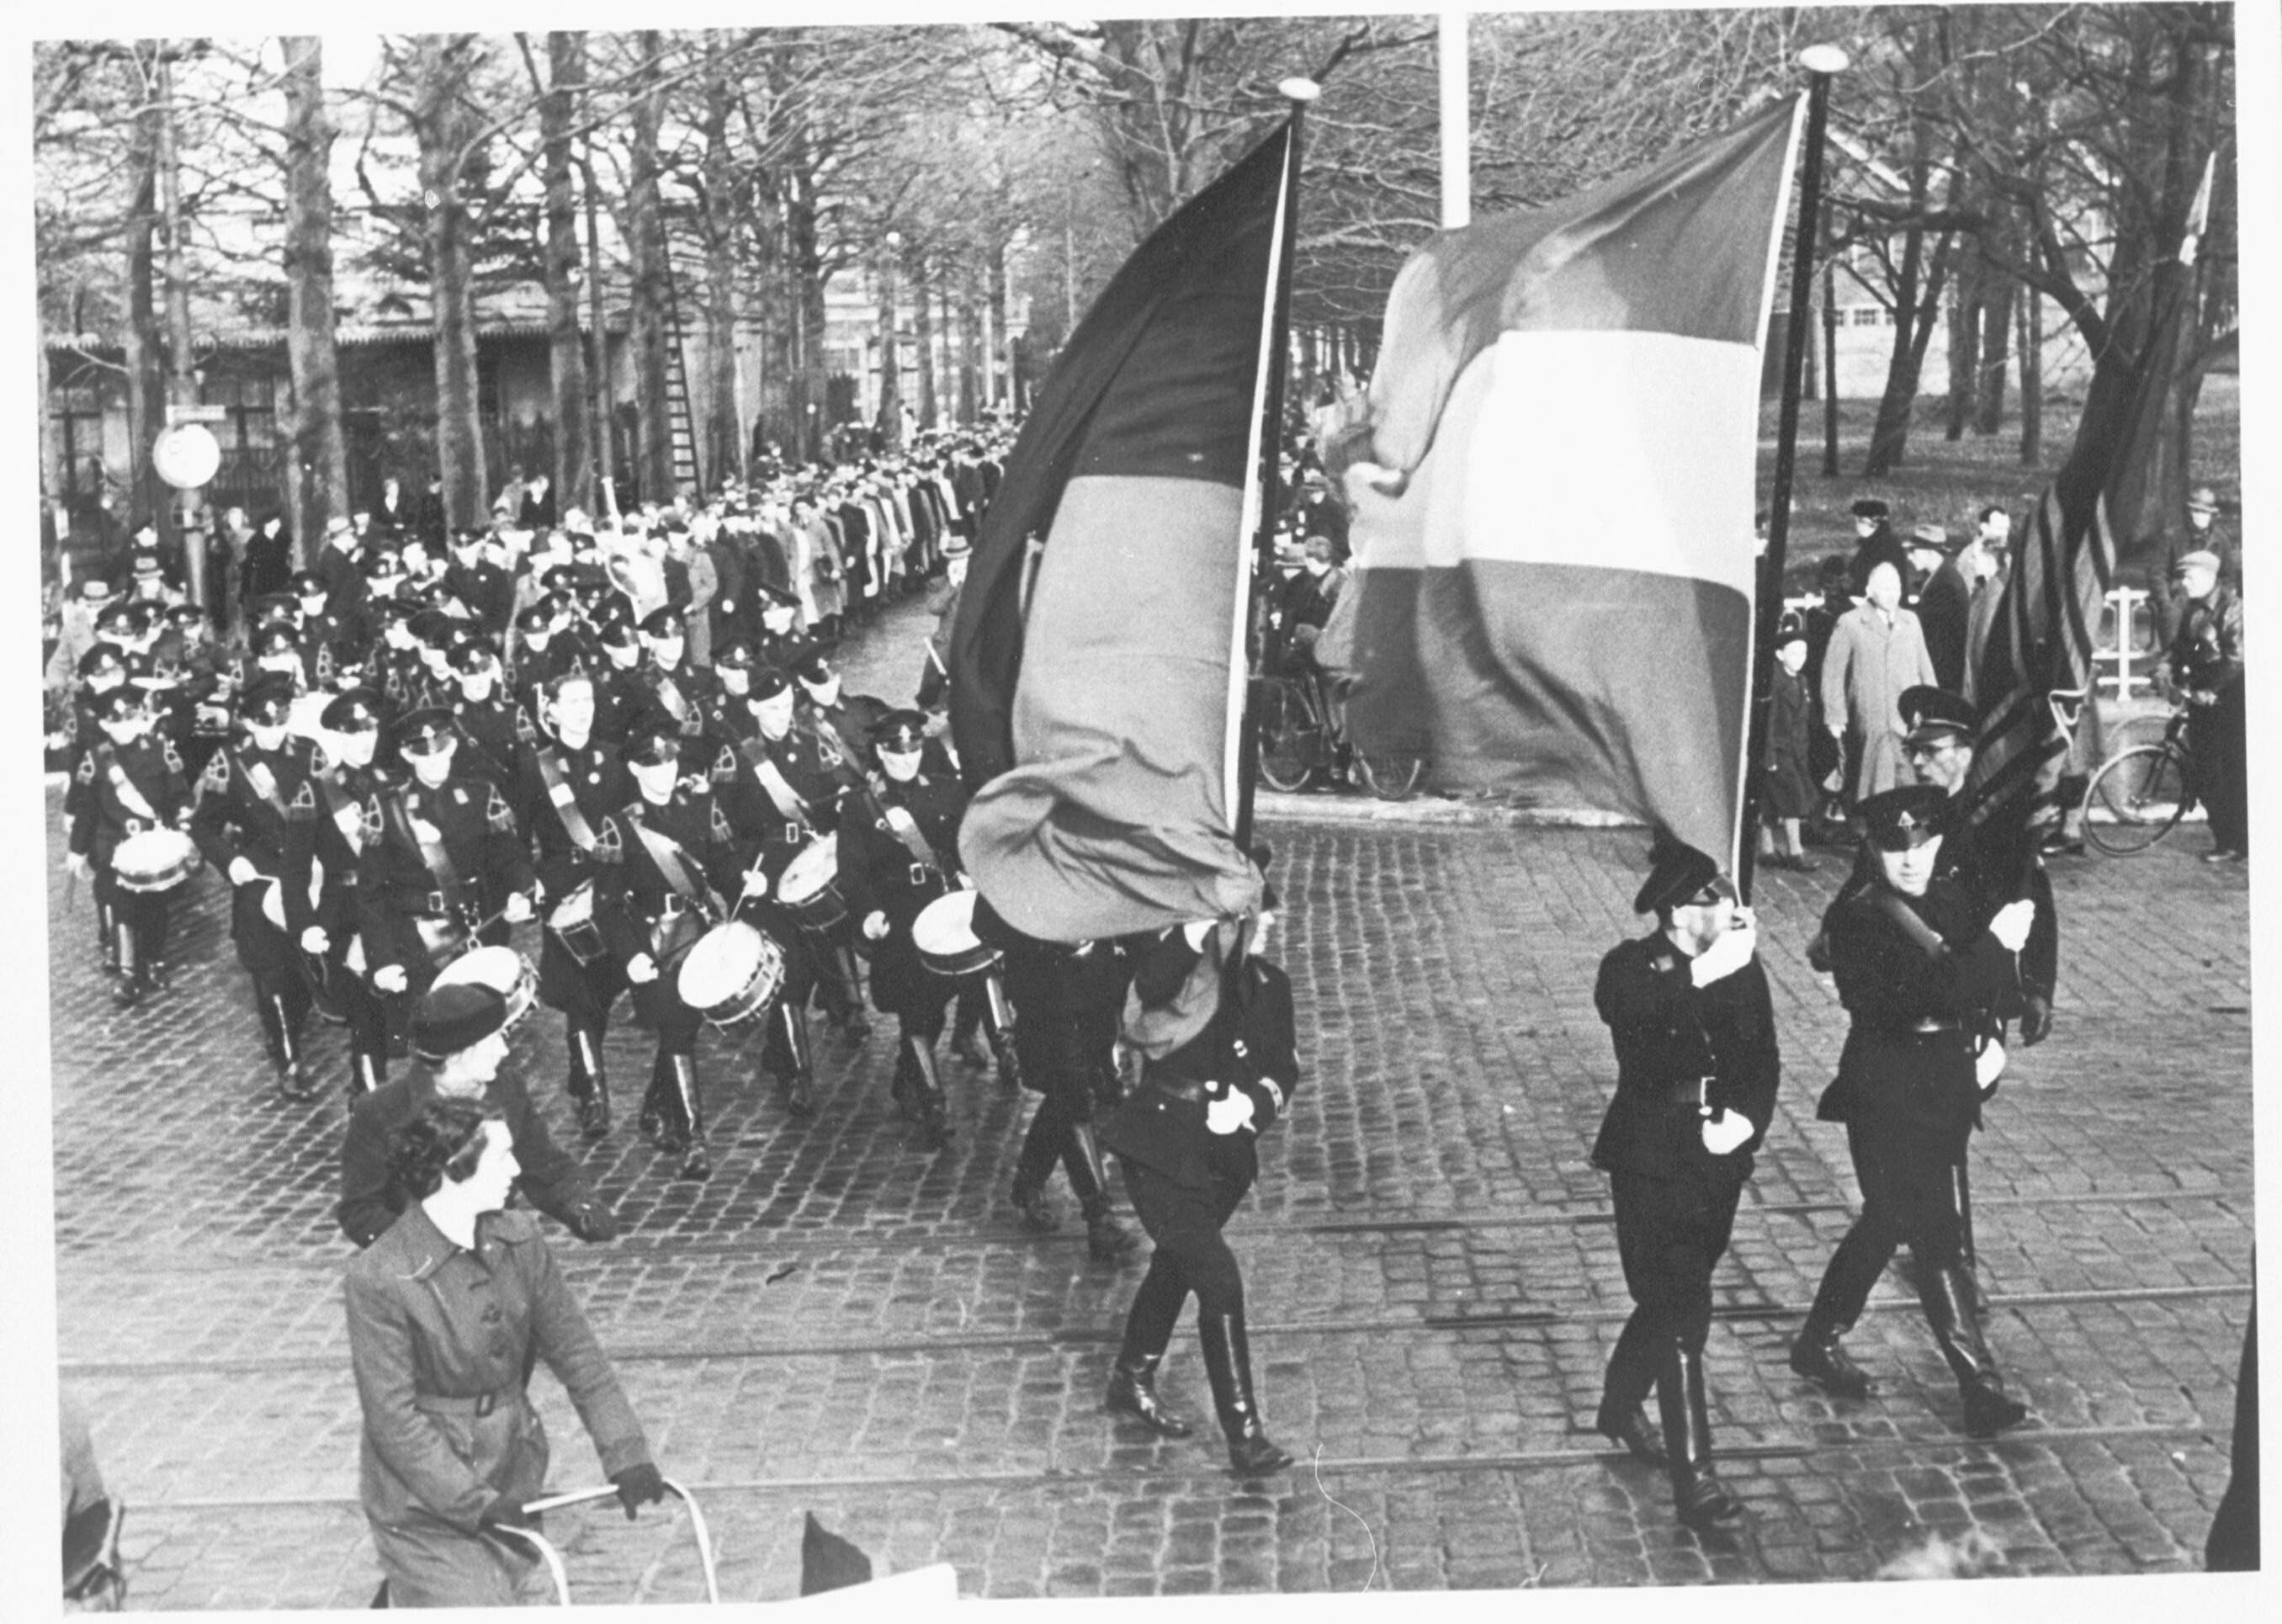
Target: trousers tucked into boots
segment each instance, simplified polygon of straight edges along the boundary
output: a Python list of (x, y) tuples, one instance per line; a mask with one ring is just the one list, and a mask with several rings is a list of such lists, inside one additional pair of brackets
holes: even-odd
[(1713, 1475), (1702, 1353), (1676, 1337), (1666, 1344), (1657, 1383), (1667, 1465), (1679, 1520), (1692, 1527), (1702, 1527), (1739, 1517), (1742, 1509)]

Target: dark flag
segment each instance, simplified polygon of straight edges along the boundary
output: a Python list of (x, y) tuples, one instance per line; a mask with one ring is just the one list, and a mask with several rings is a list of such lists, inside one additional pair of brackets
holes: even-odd
[(959, 835), (962, 858), (985, 898), (1016, 929), (1041, 939), (1075, 941), (1245, 911), (1254, 903), (1259, 878), (1233, 840), (1235, 726), (1243, 679), (1239, 618), (1259, 493), (1253, 485), (1277, 265), (1290, 201), (1289, 122), (1156, 229), (1118, 272), (1068, 340), (1043, 384), (982, 524), (951, 632), (948, 658), (954, 738), (974, 796)]

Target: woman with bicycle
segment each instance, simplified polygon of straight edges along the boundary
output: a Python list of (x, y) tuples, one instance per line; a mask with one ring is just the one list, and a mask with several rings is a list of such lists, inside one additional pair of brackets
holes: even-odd
[[(551, 1599), (544, 1569), (508, 1529), (537, 1526), (524, 1504), (540, 1495), (550, 1458), (546, 1434), (524, 1389), (532, 1364), (542, 1359), (567, 1388), (627, 1512), (665, 1494), (643, 1433), (532, 1216), (502, 1209), (518, 1169), (508, 1125), (476, 1101), (437, 1099), (391, 1138), (392, 1181), (417, 1199), (348, 1269), (345, 1293), (351, 1357), (363, 1411), (360, 1488), (392, 1606), (516, 1606)], [(505, 1022), (505, 999), (490, 988), (459, 984), (428, 995), (415, 1021), (423, 1051), (453, 1054), (481, 1043)]]

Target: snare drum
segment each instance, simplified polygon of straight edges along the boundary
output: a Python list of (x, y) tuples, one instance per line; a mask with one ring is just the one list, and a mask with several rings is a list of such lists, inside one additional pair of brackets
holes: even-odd
[(796, 855), (776, 883), (778, 901), (804, 929), (824, 932), (847, 919), (847, 904), (837, 884), (836, 840), (832, 835), (819, 836)]
[(912, 943), (927, 968), (952, 978), (997, 967), (1003, 957), (997, 950), (981, 943), (972, 926), (977, 891), (958, 889), (926, 905), (912, 926)]
[(591, 964), (605, 954), (606, 944), (594, 916), (594, 892), (592, 880), (582, 881), (548, 914), (546, 924), (574, 960), (581, 966)]
[(113, 881), (121, 890), (140, 894), (169, 891), (183, 883), (203, 863), (194, 842), (187, 834), (174, 828), (154, 828), (134, 835), (120, 843), (111, 859)]
[(785, 980), (784, 955), (777, 944), (765, 934), (742, 921), (733, 921), (713, 928), (693, 946), (680, 962), (676, 986), (682, 1003), (702, 1014), (710, 1024), (725, 1030), (762, 1014), (775, 998)]
[(537, 998), (538, 975), (529, 958), (507, 946), (478, 946), (454, 960), (439, 973), (431, 989), (453, 984), (472, 983), (489, 986), (507, 999), (506, 1021), (502, 1030), (510, 1030), (531, 1012)]

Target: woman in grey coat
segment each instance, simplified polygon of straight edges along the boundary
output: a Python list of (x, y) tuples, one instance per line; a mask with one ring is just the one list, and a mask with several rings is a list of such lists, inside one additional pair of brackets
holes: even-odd
[(1906, 727), (1898, 702), (1905, 689), (1918, 685), (1938, 686), (1917, 616), (1900, 607), (1900, 574), (1890, 563), (1880, 563), (1868, 572), (1865, 601), (1841, 617), (1835, 625), (1821, 670), (1821, 694), (1826, 728), (1845, 750), (1849, 805), (1914, 780), (1902, 753)]

